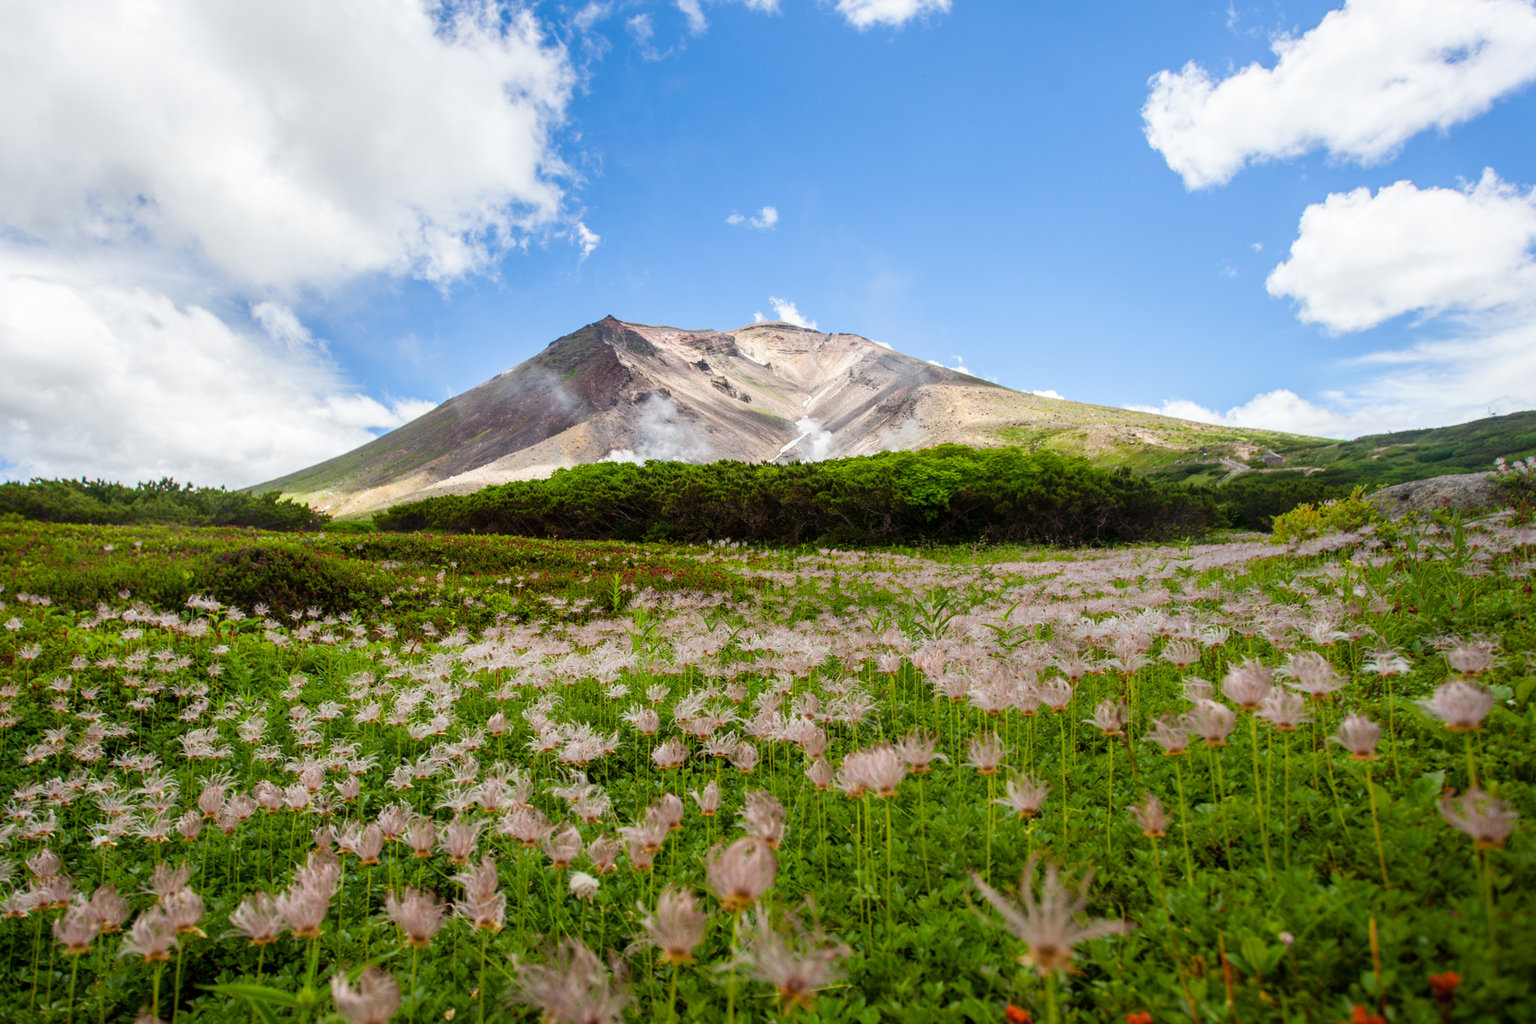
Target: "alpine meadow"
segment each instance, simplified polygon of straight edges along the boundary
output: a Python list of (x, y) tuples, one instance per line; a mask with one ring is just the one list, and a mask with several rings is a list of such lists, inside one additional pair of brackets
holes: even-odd
[(1534, 1024), (1536, 994), (1536, 0), (1194, 0), (1084, 4), (973, 0), (0, 0), (0, 1024)]
[(1065, 550), (996, 546), (861, 549), (340, 532), (277, 535), (233, 528), (4, 524), (4, 700), (5, 984), (17, 1019), (320, 1020), (454, 1019), (820, 1021), (1519, 1019), (1536, 1009), (1531, 856), (1518, 824), (1530, 811), (1535, 724), (1529, 504), (1482, 517), (1447, 514), (1300, 537)]

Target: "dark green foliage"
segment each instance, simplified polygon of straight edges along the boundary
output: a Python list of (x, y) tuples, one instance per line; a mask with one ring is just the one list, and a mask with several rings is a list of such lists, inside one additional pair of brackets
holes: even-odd
[(396, 506), (374, 518), (380, 528), (391, 531), (436, 530), (593, 539), (701, 541), (726, 538), (782, 543), (822, 540), (848, 544), (1001, 541), (1078, 545), (1161, 539), (1200, 533), (1212, 520), (1210, 503), (1190, 492), (1052, 453), (947, 445), (916, 452), (894, 452), (865, 457), (783, 465), (723, 461), (703, 466), (672, 462), (636, 465), (604, 463), (558, 471), (549, 480), (508, 483), (465, 496), (447, 496)]
[(1298, 474), (1244, 474), (1215, 489), (1211, 493), (1224, 523), (1234, 528), (1269, 532), (1274, 518), (1293, 510), (1303, 503), (1315, 504), (1348, 496), (1352, 488), (1348, 485), (1331, 482), (1325, 473), (1308, 477)]
[[(1496, 458), (1515, 460), (1536, 451), (1536, 412), (1521, 412), (1452, 426), (1368, 436), (1321, 446), (1300, 440), (1290, 444), (1277, 442), (1274, 449), (1285, 458), (1284, 467), (1313, 467), (1319, 472), (1265, 472), (1242, 474), (1211, 489), (1212, 476), (1226, 473), (1211, 460), (1188, 453), (1179, 462), (1149, 471), (1149, 479), (1162, 484), (1179, 484), (1202, 476), (1226, 526), (1267, 532), (1272, 519), (1305, 503), (1313, 504), (1346, 496), (1357, 486), (1366, 486), (1368, 493), (1389, 485), (1444, 475), (1492, 472)], [(1247, 461), (1255, 469), (1265, 468), (1259, 459)], [(1519, 505), (1517, 494), (1505, 500)]]
[(200, 566), (197, 581), (224, 602), (248, 608), (260, 603), (284, 610), (298, 610), (310, 607), (345, 609), (356, 607), (371, 599), (374, 603), (388, 592), (379, 585), (387, 581), (366, 576), (362, 567), (332, 552), (306, 550), (297, 546), (258, 543), (208, 556)]
[(180, 485), (170, 478), (130, 486), (101, 480), (33, 479), (25, 484), (17, 482), (0, 483), (0, 511), (43, 522), (107, 525), (160, 523), (190, 526), (237, 526), (284, 531), (314, 530), (329, 522), (329, 516), (300, 503), (282, 499), (276, 490), (258, 495), (219, 488)]
[[(89, 608), (101, 603), (121, 603), (121, 593), (158, 607), (179, 608), (195, 594), (249, 610), (261, 604), (275, 614), (290, 615), (316, 608), (328, 613), (383, 614), (403, 628), (415, 630), (428, 623), (444, 633), (461, 626), (482, 630), (500, 615), (550, 614), (547, 598), (569, 603), (574, 616), (583, 608), (611, 610), (639, 590), (697, 589), (735, 594), (762, 584), (652, 548), (641, 552), (632, 547), (496, 537), (361, 535), (290, 537), (249, 530), (115, 527), (82, 529), (14, 524), (0, 526), (0, 593), (31, 587), (70, 607)], [(465, 588), (475, 597), (464, 603)]]

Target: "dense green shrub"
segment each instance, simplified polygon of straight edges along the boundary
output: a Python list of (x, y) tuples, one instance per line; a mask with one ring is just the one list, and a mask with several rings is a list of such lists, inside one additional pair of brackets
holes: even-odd
[(657, 461), (643, 465), (601, 463), (557, 471), (549, 480), (508, 483), (468, 495), (441, 497), (395, 506), (374, 518), (380, 529), (401, 532), (427, 529), (562, 538), (699, 541), (725, 538), (786, 543), (822, 540), (846, 544), (879, 543), (1010, 541), (1077, 545), (1163, 539), (1200, 533), (1213, 519), (1209, 500), (1194, 493), (1049, 452), (1026, 453), (1016, 448), (981, 449), (947, 445), (916, 452), (894, 452), (865, 457), (783, 465), (723, 461), (705, 465)]
[(263, 604), (289, 612), (311, 607), (346, 609), (377, 601), (388, 593), (381, 580), (369, 579), (365, 563), (351, 562), (335, 553), (304, 549), (298, 545), (273, 543), (269, 541), (211, 555), (202, 562), (197, 582), (226, 603), (247, 607)]
[(191, 526), (237, 526), (284, 531), (313, 530), (329, 522), (330, 517), (295, 501), (281, 499), (277, 490), (258, 495), (219, 488), (180, 485), (170, 478), (129, 486), (109, 481), (35, 478), (27, 483), (11, 482), (0, 484), (0, 513), (11, 513), (29, 520), (60, 523), (114, 525), (158, 523)]
[(1267, 532), (1271, 530), (1274, 519), (1304, 504), (1317, 504), (1347, 497), (1351, 492), (1351, 486), (1333, 481), (1324, 474), (1314, 476), (1286, 473), (1278, 474), (1245, 474), (1209, 491), (1223, 524), (1240, 529)]
[(1386, 517), (1378, 507), (1366, 499), (1364, 485), (1353, 489), (1347, 496), (1316, 503), (1304, 503), (1274, 518), (1271, 536), (1276, 543), (1314, 537), (1322, 534), (1357, 530), (1367, 525), (1384, 522)]

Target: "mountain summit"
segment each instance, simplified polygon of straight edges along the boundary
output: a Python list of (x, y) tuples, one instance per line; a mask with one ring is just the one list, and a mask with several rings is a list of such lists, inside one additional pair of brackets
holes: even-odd
[(1168, 418), (1029, 395), (901, 353), (857, 335), (822, 332), (772, 320), (729, 331), (691, 330), (624, 322), (610, 316), (556, 340), (535, 356), (354, 451), (254, 488), (281, 491), (337, 516), (355, 516), (404, 500), (477, 490), (488, 485), (547, 476), (558, 468), (604, 460), (797, 461), (957, 443), (979, 446), (1025, 443), (1068, 433), (1070, 450), (1089, 455), (1144, 444), (1166, 449), (1226, 440), (1235, 432)]

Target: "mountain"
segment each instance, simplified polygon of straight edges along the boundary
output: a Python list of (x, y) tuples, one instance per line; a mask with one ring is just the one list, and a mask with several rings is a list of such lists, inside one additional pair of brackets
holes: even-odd
[(1330, 442), (1265, 431), (1233, 429), (1028, 394), (903, 354), (855, 334), (828, 334), (782, 322), (762, 322), (723, 332), (621, 322), (611, 316), (558, 339), (526, 361), (351, 452), (251, 489), (276, 490), (341, 518), (358, 517), (403, 500), (474, 491), (491, 484), (546, 476), (558, 468), (607, 459), (794, 461), (957, 443), (983, 447), (1005, 445), (1050, 449), (1147, 470), (1187, 459), (1249, 459), (1271, 449), (1324, 445)]

